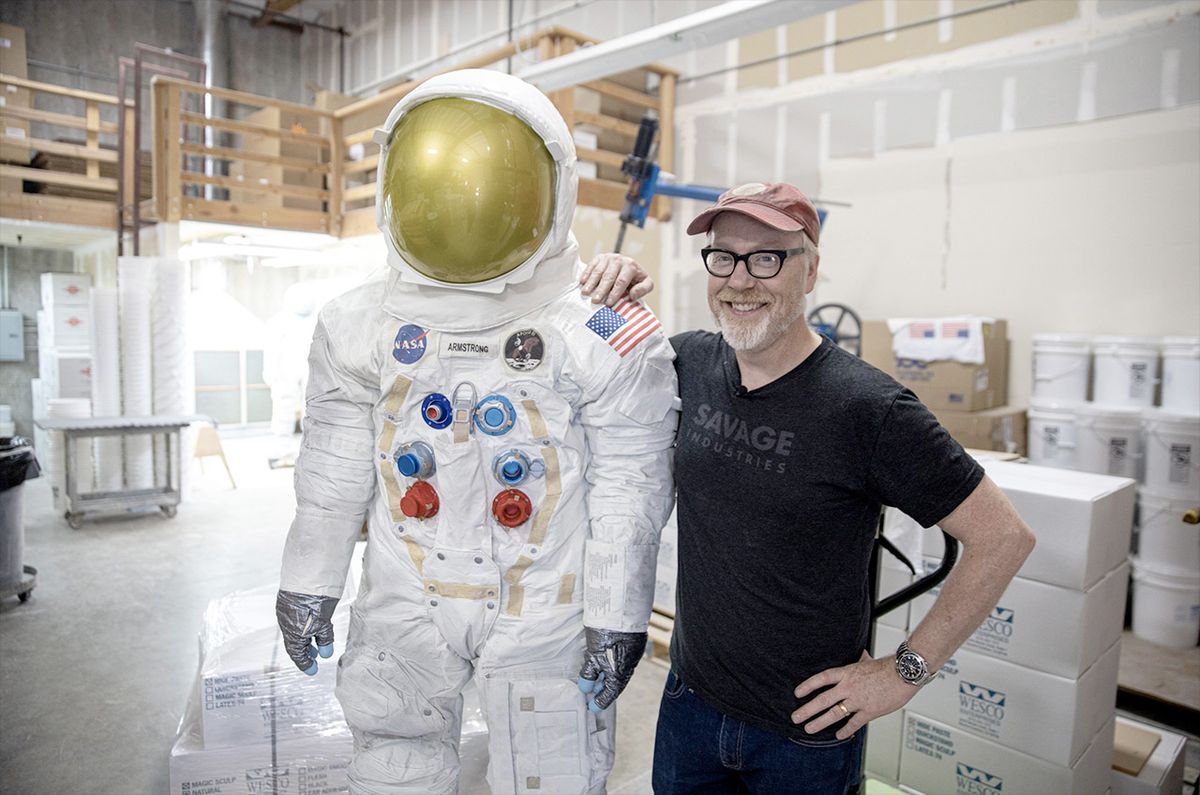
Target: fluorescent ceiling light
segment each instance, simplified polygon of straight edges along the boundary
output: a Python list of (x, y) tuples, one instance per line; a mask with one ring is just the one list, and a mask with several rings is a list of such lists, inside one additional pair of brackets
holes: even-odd
[(731, 0), (713, 7), (608, 41), (578, 49), (571, 53), (544, 61), (518, 71), (518, 76), (547, 92), (574, 86), (640, 67), (697, 49), (709, 47), (754, 33), (825, 13), (850, 4), (856, 0)]

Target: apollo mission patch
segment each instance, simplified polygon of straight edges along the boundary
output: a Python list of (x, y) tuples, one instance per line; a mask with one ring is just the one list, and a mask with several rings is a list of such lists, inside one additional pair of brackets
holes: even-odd
[(545, 354), (545, 345), (541, 336), (535, 329), (524, 329), (515, 332), (508, 337), (504, 346), (504, 358), (508, 366), (519, 371), (531, 371), (540, 365)]

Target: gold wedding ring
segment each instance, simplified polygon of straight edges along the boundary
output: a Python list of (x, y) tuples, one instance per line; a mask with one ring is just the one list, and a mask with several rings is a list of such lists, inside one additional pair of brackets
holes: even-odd
[(849, 717), (850, 712), (845, 705), (844, 702), (838, 702), (835, 706), (841, 709), (845, 717)]

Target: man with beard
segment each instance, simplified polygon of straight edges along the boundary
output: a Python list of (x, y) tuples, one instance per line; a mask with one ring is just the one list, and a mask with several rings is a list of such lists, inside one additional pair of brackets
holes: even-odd
[[(669, 675), (660, 706), (653, 775), (655, 794), (735, 791), (842, 795), (858, 787), (864, 724), (903, 706), (987, 616), (1032, 548), (1035, 539), (1003, 494), (909, 390), (808, 328), (805, 299), (817, 282), (819, 222), (811, 201), (792, 185), (752, 183), (733, 188), (691, 222), (687, 233), (709, 235), (701, 256), (708, 273), (707, 300), (721, 333), (685, 332), (672, 338), (682, 407), (675, 457), (679, 530), (677, 604)], [(870, 617), (868, 570), (877, 519), (882, 505), (896, 506), (927, 527), (936, 524), (963, 543), (963, 554), (931, 611), (895, 654), (873, 660), (866, 651)], [(610, 254), (595, 261), (580, 279), (596, 301), (645, 294), (650, 285), (634, 261)]]

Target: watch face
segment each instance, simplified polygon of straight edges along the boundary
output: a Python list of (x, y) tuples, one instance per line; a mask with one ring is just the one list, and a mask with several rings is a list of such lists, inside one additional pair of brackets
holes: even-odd
[(920, 658), (916, 655), (910, 652), (902, 653), (898, 658), (896, 664), (897, 670), (901, 677), (907, 681), (912, 682), (918, 681), (924, 677), (926, 672), (925, 667)]

